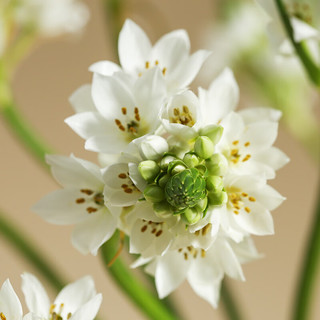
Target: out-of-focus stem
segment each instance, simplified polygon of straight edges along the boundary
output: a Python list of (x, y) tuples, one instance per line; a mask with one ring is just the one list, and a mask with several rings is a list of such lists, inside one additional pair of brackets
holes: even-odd
[(241, 315), (240, 310), (230, 290), (227, 284), (225, 279), (222, 284), (221, 291), (221, 298), (225, 312), (229, 320), (239, 320), (244, 319)]
[(54, 288), (58, 291), (62, 289), (65, 283), (62, 279), (60, 275), (54, 270), (52, 262), (46, 261), (45, 254), (41, 253), (37, 247), (27, 237), (22, 230), (20, 230), (15, 226), (4, 216), (3, 212), (0, 211), (0, 236), (4, 237), (9, 243), (13, 245), (16, 249), (29, 263), (43, 275), (52, 286)]
[(278, 9), (280, 16), (286, 30), (288, 36), (307, 73), (311, 81), (318, 87), (320, 87), (320, 68), (313, 62), (303, 44), (295, 41), (293, 28), (291, 24), (290, 19), (288, 15), (282, 0), (275, 0), (276, 5)]
[(309, 238), (307, 244), (305, 252), (305, 257), (303, 260), (299, 282), (297, 287), (296, 296), (293, 306), (292, 319), (295, 320), (304, 320), (309, 319), (310, 312), (311, 310), (312, 294), (314, 290), (314, 286), (316, 285), (316, 276), (319, 271), (320, 261), (320, 192), (318, 192), (317, 207), (316, 205), (315, 211), (314, 220), (311, 226), (311, 230)]

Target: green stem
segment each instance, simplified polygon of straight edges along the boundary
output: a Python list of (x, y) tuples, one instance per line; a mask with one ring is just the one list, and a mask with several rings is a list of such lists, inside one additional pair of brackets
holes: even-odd
[(14, 225), (5, 218), (3, 213), (0, 210), (0, 234), (10, 242), (19, 252), (31, 264), (40, 272), (57, 291), (59, 291), (63, 288), (65, 283), (57, 272), (53, 268), (51, 262), (46, 261), (44, 254), (39, 252), (38, 248), (33, 244), (23, 232), (22, 230), (18, 230)]
[(13, 103), (14, 102), (3, 105), (0, 100), (0, 112), (6, 122), (10, 128), (16, 135), (22, 144), (38, 159), (42, 164), (46, 166), (45, 161), (45, 155), (48, 154), (53, 153), (51, 149), (47, 147), (45, 143), (40, 139), (38, 134), (32, 130), (30, 125), (27, 123), (23, 117), (15, 107)]
[(227, 285), (226, 280), (224, 280), (222, 284), (221, 291), (221, 298), (224, 308), (226, 314), (230, 320), (241, 320), (242, 318), (238, 307), (232, 295), (230, 290)]
[(317, 272), (319, 272), (320, 256), (320, 191), (318, 197), (318, 201), (315, 213), (314, 220), (312, 224), (312, 228), (308, 242), (304, 260), (296, 293), (296, 299), (295, 301), (292, 315), (292, 319), (297, 320), (305, 320), (309, 318), (310, 312), (311, 299), (314, 287), (316, 284), (316, 280)]
[(313, 62), (308, 53), (308, 52), (303, 45), (303, 43), (299, 43), (295, 41), (294, 36), (294, 32), (288, 15), (282, 0), (275, 0), (276, 5), (278, 9), (280, 16), (286, 30), (287, 34), (299, 57), (310, 79), (316, 86), (320, 87), (320, 70), (318, 66)]
[[(140, 309), (146, 315), (151, 319), (156, 320), (179, 320), (176, 316), (166, 308), (158, 298), (152, 294), (139, 282), (135, 278), (124, 263), (118, 258), (107, 270), (112, 276), (118, 285), (132, 300)], [(102, 246), (101, 251), (102, 258), (105, 266), (110, 262), (116, 253), (119, 241), (119, 232), (117, 231), (113, 237), (106, 243)]]

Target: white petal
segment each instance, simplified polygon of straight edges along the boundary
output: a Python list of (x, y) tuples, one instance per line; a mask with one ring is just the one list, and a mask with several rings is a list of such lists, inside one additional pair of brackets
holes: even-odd
[(227, 140), (230, 144), (231, 141), (238, 140), (240, 135), (243, 133), (245, 126), (243, 121), (240, 115), (234, 112), (230, 112), (222, 121), (221, 124), (224, 129), (223, 134), (221, 141), (221, 145), (222, 144)]
[(117, 221), (115, 217), (105, 208), (93, 213), (90, 217), (83, 222), (76, 225), (72, 233), (72, 243), (76, 249), (80, 251), (83, 254), (88, 254), (89, 252), (96, 256), (98, 250), (102, 244), (106, 242), (113, 234), (115, 230), (117, 225)]
[(258, 107), (254, 107), (256, 108), (250, 108), (239, 111), (239, 113), (242, 117), (246, 125), (247, 124), (259, 121), (266, 121), (266, 120), (275, 122), (279, 121), (283, 113), (279, 110), (274, 109), (270, 108)]
[(156, 268), (155, 277), (156, 286), (158, 293), (160, 299), (164, 298), (178, 287), (185, 279), (191, 264), (191, 260), (185, 260), (183, 254), (177, 253), (177, 251), (169, 251), (163, 256), (159, 258)]
[(238, 259), (241, 264), (249, 262), (263, 257), (263, 254), (259, 254), (255, 246), (252, 238), (250, 237), (245, 237), (244, 240), (239, 243), (237, 243), (230, 241), (229, 242)]
[(94, 136), (88, 139), (85, 144), (85, 149), (97, 152), (100, 152), (113, 154), (117, 154), (124, 150), (127, 147), (128, 143), (126, 135), (121, 132), (122, 131), (116, 130), (113, 134), (109, 134), (101, 135)]
[(319, 31), (303, 21), (294, 17), (292, 17), (290, 21), (291, 21), (292, 26), (294, 33), (294, 38), (296, 42), (300, 42), (308, 39), (315, 38), (319, 37)]
[(78, 223), (83, 221), (88, 218), (88, 213), (86, 212), (87, 204), (83, 203), (77, 204), (75, 199), (82, 198), (83, 194), (79, 190), (71, 189), (64, 189), (62, 190), (58, 190), (48, 194), (35, 204), (32, 208), (32, 210), (48, 222), (55, 224), (61, 225), (65, 225)]
[(64, 287), (58, 295), (55, 300), (54, 305), (60, 306), (62, 302), (64, 305), (62, 316), (66, 317), (69, 312), (74, 313), (84, 304), (96, 296), (96, 292), (94, 282), (91, 276), (86, 276)]
[(159, 61), (160, 64), (167, 69), (166, 74), (170, 75), (169, 74), (174, 71), (177, 66), (187, 58), (190, 50), (190, 43), (188, 35), (185, 30), (175, 30), (161, 37), (157, 42), (152, 49), (152, 61)]
[(92, 97), (98, 111), (107, 119), (115, 120), (120, 118), (123, 116), (121, 111), (123, 107), (134, 109), (135, 105), (134, 99), (132, 94), (130, 90), (124, 82), (115, 77), (105, 76), (100, 75), (95, 73), (93, 77), (92, 88)]
[(6, 316), (7, 320), (21, 320), (22, 316), (22, 307), (18, 297), (17, 296), (8, 278), (3, 284), (0, 291), (0, 311)]
[(285, 199), (282, 195), (273, 188), (268, 185), (266, 185), (262, 188), (264, 189), (256, 190), (256, 194), (253, 193), (256, 197), (259, 203), (266, 207), (269, 210), (273, 210), (277, 208)]
[(225, 117), (227, 114), (235, 109), (238, 103), (239, 99), (239, 89), (235, 79), (232, 71), (227, 67), (211, 84), (209, 88), (206, 92), (202, 90), (199, 91), (201, 107), (203, 114), (203, 120), (205, 125), (208, 124), (216, 123)]
[(139, 66), (144, 66), (145, 61), (149, 55), (151, 49), (151, 45), (150, 41), (144, 31), (136, 24), (131, 20), (127, 19), (119, 35), (118, 49), (120, 62), (124, 70), (128, 72), (136, 72)]
[(39, 316), (47, 318), (49, 313), (50, 301), (48, 296), (44, 288), (38, 279), (34, 275), (25, 272), (22, 276), (22, 290), (24, 294), (26, 303), (29, 310)]
[(91, 162), (74, 157), (75, 156), (68, 157), (57, 155), (47, 155), (46, 158), (47, 163), (51, 166), (52, 173), (54, 177), (62, 186), (71, 188), (76, 187), (80, 189), (85, 188), (93, 189), (94, 190), (98, 190), (102, 188), (102, 180), (99, 167), (92, 163)]
[(96, 111), (96, 108), (92, 99), (91, 92), (91, 85), (87, 84), (80, 87), (69, 97), (69, 101), (71, 104), (75, 112), (78, 113), (92, 111)]
[(89, 67), (89, 71), (96, 73), (98, 73), (105, 76), (111, 76), (116, 72), (120, 72), (121, 70), (121, 68), (116, 64), (110, 61), (100, 61), (93, 64)]
[(289, 157), (279, 149), (275, 147), (272, 147), (255, 155), (255, 160), (260, 161), (265, 164), (269, 166), (275, 170), (277, 170), (281, 168), (285, 165), (290, 161)]
[(168, 78), (169, 86), (173, 88), (183, 88), (188, 86), (194, 79), (198, 73), (204, 62), (211, 54), (211, 52), (204, 50), (199, 50), (191, 55), (188, 59), (179, 64), (173, 74), (168, 74)]
[(106, 185), (104, 189), (104, 193), (105, 201), (107, 201), (112, 206), (116, 206), (125, 207), (130, 206), (136, 204), (139, 199), (142, 198), (142, 194), (138, 189), (131, 187), (130, 187), (133, 191), (132, 193), (128, 193), (123, 190), (125, 189), (114, 189), (110, 188)]
[(102, 300), (102, 296), (101, 294), (97, 294), (96, 296), (82, 306), (71, 316), (70, 320), (93, 320), (96, 316), (99, 310)]
[(147, 185), (147, 183), (142, 177), (138, 169), (138, 165), (135, 163), (129, 163), (129, 173), (130, 177), (134, 183), (137, 188), (141, 191), (143, 191)]
[(103, 180), (106, 185), (111, 188), (115, 189), (119, 189), (125, 183), (127, 183), (127, 180), (130, 179), (128, 173), (129, 169), (128, 168), (128, 164), (126, 163), (117, 163), (109, 166), (103, 170)]

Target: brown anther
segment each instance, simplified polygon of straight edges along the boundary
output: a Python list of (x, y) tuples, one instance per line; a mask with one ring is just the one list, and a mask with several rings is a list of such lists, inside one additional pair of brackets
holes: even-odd
[(187, 248), (189, 252), (192, 252), (193, 251), (193, 247), (192, 246), (188, 246)]
[(238, 155), (238, 151), (240, 150), (237, 149), (232, 149), (231, 152), (232, 157), (233, 156), (237, 156)]
[(184, 249), (180, 248), (179, 247), (178, 252), (182, 252), (182, 250)]
[(124, 106), (121, 110), (123, 115), (126, 115), (127, 114), (127, 110)]
[(146, 69), (150, 68), (149, 67), (149, 63), (150, 62), (146, 61), (145, 66)]
[(159, 237), (163, 232), (164, 231), (160, 230), (154, 235), (157, 237)]
[(183, 108), (183, 112), (187, 114), (189, 113), (189, 111), (188, 107), (184, 105)]
[(236, 140), (232, 142), (233, 145), (237, 145), (239, 142), (239, 140)]
[(165, 75), (167, 70), (167, 68), (163, 68), (162, 71), (163, 75)]
[(243, 162), (244, 162), (248, 161), (251, 157), (250, 153), (249, 155), (248, 153), (242, 161)]
[(81, 192), (88, 195), (92, 195), (94, 192), (92, 190), (88, 189), (81, 189), (80, 192)]
[(145, 225), (141, 228), (141, 232), (145, 232), (147, 230), (148, 226), (146, 225)]
[(194, 260), (196, 257), (197, 259), (198, 250), (195, 250), (194, 254), (193, 255)]
[(128, 185), (127, 184), (123, 184), (122, 183), (121, 188), (126, 189), (124, 188), (128, 188)]
[(238, 215), (239, 213), (239, 211), (235, 210), (233, 212)]
[(79, 204), (86, 202), (85, 201), (85, 199), (83, 198), (78, 198), (77, 200), (76, 198), (76, 203)]
[(70, 319), (72, 315), (72, 313), (70, 311), (67, 316), (67, 319)]
[(249, 196), (248, 195), (247, 193), (243, 192), (242, 191), (242, 196), (245, 197)]
[(184, 253), (184, 259), (187, 260), (188, 260), (188, 254), (186, 253)]
[(203, 227), (202, 230), (202, 235), (205, 236), (210, 230), (212, 226), (212, 225), (213, 224), (209, 223)]
[(248, 199), (250, 200), (248, 201), (254, 202), (257, 200), (253, 197), (251, 195)]
[(51, 315), (52, 313), (56, 306), (57, 305), (53, 304), (50, 306), (49, 312)]
[(117, 176), (121, 179), (126, 179), (127, 177), (128, 176), (124, 173), (121, 173)]
[(238, 210), (240, 210), (240, 207), (238, 205), (234, 205), (234, 208)]
[(136, 133), (137, 131), (134, 127), (130, 126), (132, 127), (129, 127), (129, 131), (132, 133)]
[(89, 214), (90, 214), (97, 211), (98, 209), (93, 207), (89, 207), (86, 209)]
[(237, 194), (235, 193), (231, 193), (230, 195), (230, 199), (233, 200), (237, 199)]
[(245, 211), (248, 213), (252, 212), (250, 211), (252, 210), (248, 207), (245, 207)]
[(151, 232), (152, 234), (156, 233), (157, 229), (155, 228), (153, 228)]
[(246, 147), (250, 146), (250, 142), (249, 141), (245, 143), (244, 146)]
[(123, 192), (130, 194), (133, 192), (133, 189), (129, 188), (127, 188), (123, 190), (125, 191)]
[(201, 256), (203, 259), (206, 255), (206, 251), (203, 249), (201, 249)]
[(121, 121), (119, 119), (115, 119), (115, 122), (117, 126), (121, 125)]
[(177, 116), (181, 113), (180, 112), (178, 108), (174, 108), (173, 111), (174, 115)]

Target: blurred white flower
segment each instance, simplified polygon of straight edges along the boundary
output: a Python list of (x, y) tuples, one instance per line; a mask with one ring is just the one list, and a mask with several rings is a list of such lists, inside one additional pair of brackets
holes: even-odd
[[(97, 314), (102, 301), (102, 295), (96, 293), (93, 279), (89, 276), (84, 277), (68, 285), (62, 289), (52, 304), (43, 286), (36, 277), (28, 273), (24, 273), (22, 276), (22, 290), (24, 294), (27, 306), (30, 312), (31, 313), (27, 315), (25, 320), (50, 320), (54, 319), (69, 320), (93, 320)], [(8, 318), (8, 320), (15, 320), (12, 318)]]
[(89, 18), (89, 11), (85, 4), (77, 0), (21, 0), (15, 8), (17, 23), (25, 27), (36, 27), (40, 33), (46, 36), (56, 36), (63, 33), (73, 33), (78, 31), (85, 26)]

